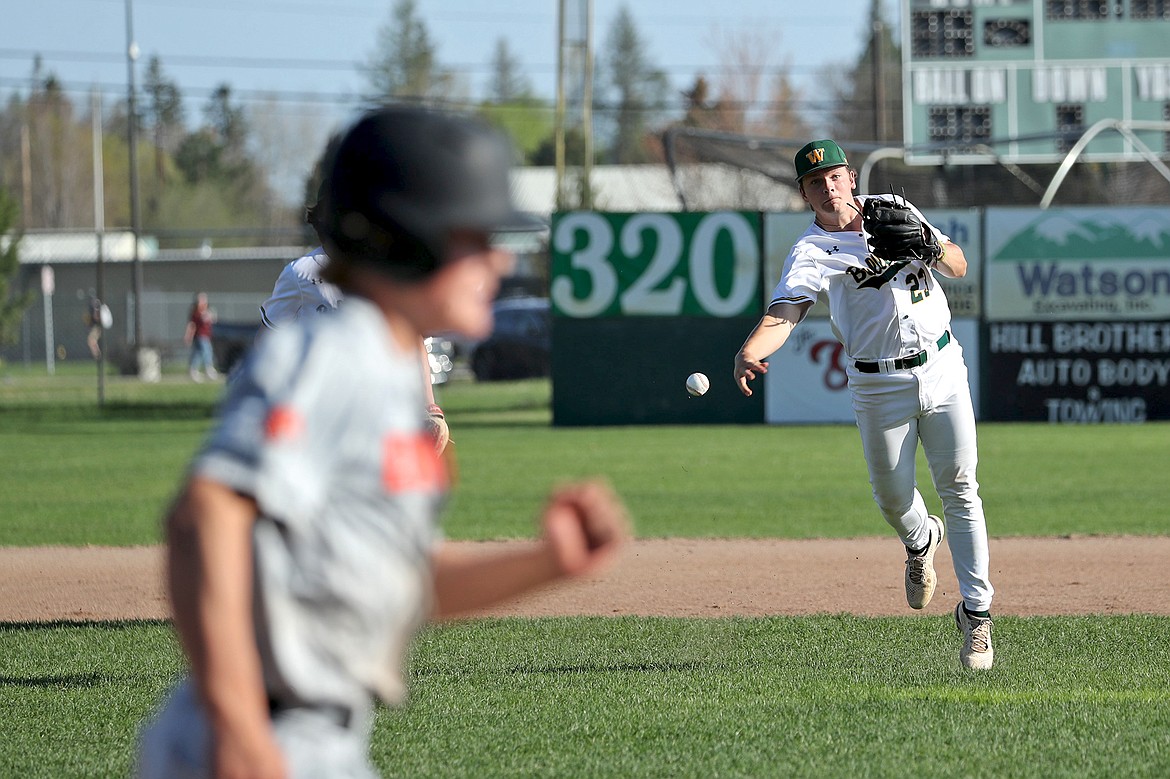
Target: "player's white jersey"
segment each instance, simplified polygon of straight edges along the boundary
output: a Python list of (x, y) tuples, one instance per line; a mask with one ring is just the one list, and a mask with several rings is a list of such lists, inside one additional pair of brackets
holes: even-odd
[(336, 309), (343, 297), (342, 292), (334, 285), (322, 280), (321, 273), (328, 259), (323, 248), (319, 247), (285, 266), (276, 282), (271, 296), (260, 308), (262, 322), (268, 329), (275, 329), (299, 318), (302, 313), (325, 313)]
[[(906, 356), (931, 348), (950, 326), (950, 313), (944, 292), (925, 263), (917, 259), (885, 263), (870, 255), (862, 232), (827, 232), (814, 222), (795, 244), (786, 260), (780, 281), (774, 289), (770, 305), (779, 302), (801, 303), (822, 300), (828, 304), (833, 330), (852, 360), (877, 360)], [(941, 243), (950, 240), (931, 225)], [(911, 205), (915, 213), (926, 222), (919, 211)]]

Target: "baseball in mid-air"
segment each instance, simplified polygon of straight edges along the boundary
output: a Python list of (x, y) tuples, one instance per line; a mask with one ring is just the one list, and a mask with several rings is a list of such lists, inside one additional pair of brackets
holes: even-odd
[(702, 373), (697, 372), (689, 375), (686, 381), (686, 388), (689, 394), (693, 396), (700, 396), (705, 394), (708, 390), (710, 386), (710, 382), (707, 376)]

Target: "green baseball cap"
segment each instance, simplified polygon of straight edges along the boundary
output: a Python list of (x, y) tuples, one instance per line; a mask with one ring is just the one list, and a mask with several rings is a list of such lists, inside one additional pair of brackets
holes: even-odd
[(822, 169), (849, 164), (845, 154), (835, 141), (829, 139), (813, 140), (798, 151), (794, 158), (797, 182), (806, 174)]

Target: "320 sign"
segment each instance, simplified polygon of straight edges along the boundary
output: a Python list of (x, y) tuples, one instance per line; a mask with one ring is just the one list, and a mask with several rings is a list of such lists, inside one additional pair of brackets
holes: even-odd
[(568, 212), (554, 215), (551, 227), (551, 265), (550, 298), (555, 315), (576, 318), (627, 316), (683, 316), (735, 317), (758, 315), (761, 304), (761, 261), (760, 216), (756, 213), (735, 212), (631, 213)]

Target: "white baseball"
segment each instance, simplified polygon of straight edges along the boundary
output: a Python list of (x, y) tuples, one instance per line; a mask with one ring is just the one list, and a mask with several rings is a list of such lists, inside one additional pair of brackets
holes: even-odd
[(706, 393), (710, 386), (710, 382), (707, 376), (702, 373), (697, 372), (691, 374), (686, 381), (686, 387), (688, 392), (693, 396), (700, 396)]

